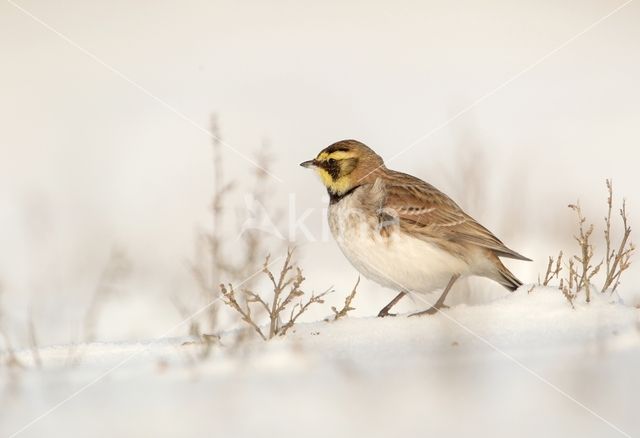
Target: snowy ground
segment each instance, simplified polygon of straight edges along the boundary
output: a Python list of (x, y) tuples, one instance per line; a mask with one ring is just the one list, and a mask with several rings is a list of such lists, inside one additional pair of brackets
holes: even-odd
[(203, 347), (191, 343), (189, 338), (173, 338), (142, 342), (96, 343), (79, 346), (73, 356), (80, 358), (76, 365), (69, 364), (69, 346), (40, 348), (42, 370), (33, 369), (33, 355), (28, 349), (17, 353), (26, 370), (3, 371), (0, 404), (0, 436), (105, 436), (392, 436), (468, 436), (478, 434), (500, 436), (639, 436), (638, 405), (640, 398), (640, 311), (617, 300), (598, 296), (595, 302), (572, 310), (558, 290), (524, 287), (515, 293), (485, 305), (459, 305), (432, 317), (350, 318), (334, 322), (301, 323), (289, 336), (266, 343), (256, 339), (231, 348), (232, 332), (224, 335), (220, 346), (204, 361), (197, 358)]

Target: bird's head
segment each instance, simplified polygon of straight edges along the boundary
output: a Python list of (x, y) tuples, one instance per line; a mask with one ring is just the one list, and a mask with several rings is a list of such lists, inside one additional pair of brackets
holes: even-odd
[(371, 149), (359, 141), (353, 140), (344, 140), (335, 143), (322, 150), (315, 159), (300, 163), (302, 167), (315, 169), (330, 194), (339, 196), (363, 184), (372, 183), (376, 177), (376, 171), (384, 167), (383, 159)]

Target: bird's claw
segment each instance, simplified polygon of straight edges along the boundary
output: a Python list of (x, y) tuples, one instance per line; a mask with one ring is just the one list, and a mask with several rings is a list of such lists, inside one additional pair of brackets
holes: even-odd
[(382, 309), (378, 314), (377, 317), (382, 318), (389, 316), (394, 317), (398, 315), (395, 313), (391, 313), (387, 310), (386, 309)]
[(437, 313), (441, 309), (448, 308), (450, 307), (444, 304), (440, 304), (442, 305), (435, 305), (426, 310), (410, 314), (409, 317), (425, 315), (432, 315)]

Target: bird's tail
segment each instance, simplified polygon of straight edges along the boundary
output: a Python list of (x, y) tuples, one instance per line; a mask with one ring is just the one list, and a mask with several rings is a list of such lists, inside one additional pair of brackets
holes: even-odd
[(521, 286), (522, 282), (502, 264), (502, 263), (497, 257), (494, 261), (496, 270), (491, 278), (502, 285), (506, 288), (513, 292)]

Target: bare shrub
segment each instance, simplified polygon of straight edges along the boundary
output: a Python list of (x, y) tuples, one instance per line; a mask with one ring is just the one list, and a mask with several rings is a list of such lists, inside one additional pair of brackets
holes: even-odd
[[(250, 285), (259, 266), (259, 259), (265, 252), (264, 241), (256, 230), (238, 228), (236, 232), (241, 237), (229, 243), (228, 233), (224, 229), (229, 211), (230, 197), (237, 188), (236, 181), (228, 180), (225, 175), (220, 131), (216, 116), (211, 116), (213, 184), (210, 205), (210, 227), (205, 231), (198, 231), (195, 243), (195, 255), (188, 265), (203, 300), (208, 304), (205, 321), (190, 320), (189, 334), (200, 338), (203, 331), (214, 332), (218, 327), (219, 307), (218, 302), (221, 298), (219, 285), (222, 281), (239, 280)], [(268, 170), (272, 164), (265, 144), (257, 154), (252, 186), (249, 190), (254, 202), (261, 206), (268, 205), (267, 197), (271, 189), (268, 179)], [(187, 311), (184, 305), (174, 298), (174, 304), (186, 319), (194, 312)], [(272, 218), (277, 221), (279, 212), (270, 212)], [(235, 259), (230, 258), (230, 254), (234, 255)], [(233, 242), (233, 249), (229, 246)]]
[[(220, 288), (225, 304), (235, 310), (246, 324), (253, 328), (263, 340), (271, 339), (276, 336), (283, 336), (293, 326), (300, 316), (314, 304), (324, 303), (324, 297), (332, 290), (330, 289), (317, 295), (312, 293), (308, 300), (301, 299), (305, 294), (301, 287), (305, 279), (300, 268), (292, 264), (291, 259), (294, 251), (290, 248), (277, 278), (269, 268), (269, 256), (265, 260), (262, 271), (269, 280), (272, 286), (272, 296), (270, 300), (263, 298), (260, 294), (247, 289), (236, 291), (231, 283), (227, 286), (221, 283)], [(252, 304), (265, 312), (268, 320), (268, 331), (264, 331), (252, 310)], [(288, 317), (283, 316), (288, 312)]]
[[(578, 233), (574, 237), (579, 249), (579, 254), (568, 257), (566, 264), (562, 264), (563, 254), (561, 250), (557, 257), (549, 257), (548, 263), (544, 279), (540, 284), (547, 286), (554, 279), (559, 279), (559, 288), (573, 308), (574, 302), (581, 292), (584, 293), (586, 302), (590, 302), (593, 285), (593, 281), (604, 265), (605, 269), (603, 282), (600, 291), (613, 293), (619, 285), (622, 273), (630, 267), (632, 254), (635, 248), (630, 239), (631, 228), (628, 223), (628, 217), (626, 209), (626, 202), (623, 200), (619, 213), (623, 227), (623, 234), (618, 245), (613, 244), (612, 232), (613, 188), (611, 180), (606, 180), (608, 195), (607, 202), (608, 206), (604, 231), (605, 255), (598, 263), (594, 262), (594, 246), (592, 240), (594, 225), (588, 222), (582, 211), (579, 203), (568, 205), (575, 212), (578, 222)], [(565, 276), (560, 276), (564, 268)]]
[[(318, 295), (312, 294), (306, 301), (301, 287), (305, 279), (300, 268), (291, 264), (293, 250), (288, 250), (284, 264), (276, 276), (270, 269), (272, 263), (268, 256), (259, 271), (260, 258), (266, 253), (266, 237), (257, 229), (248, 229), (236, 226), (237, 238), (229, 239), (229, 228), (226, 223), (231, 197), (237, 193), (238, 183), (225, 177), (221, 137), (216, 117), (211, 118), (212, 145), (213, 189), (210, 205), (210, 225), (207, 230), (198, 232), (193, 260), (189, 264), (189, 269), (207, 306), (206, 319), (202, 321), (192, 317), (193, 313), (175, 295), (173, 302), (180, 313), (189, 323), (189, 335), (204, 345), (207, 352), (221, 340), (217, 335), (203, 335), (203, 333), (217, 333), (221, 318), (219, 300), (233, 309), (232, 318), (240, 318), (247, 327), (265, 340), (286, 334), (296, 322), (312, 305), (323, 303), (328, 290)], [(268, 197), (273, 191), (268, 177), (271, 159), (264, 144), (256, 157), (253, 179), (249, 192), (253, 202), (262, 207), (270, 205)], [(255, 276), (261, 272), (269, 279), (271, 285), (269, 293), (270, 299), (254, 291)], [(351, 294), (345, 301), (345, 306), (339, 310), (332, 308), (335, 320), (346, 316), (353, 308), (351, 304), (356, 292), (357, 283)], [(278, 223), (283, 214), (280, 210), (266, 210), (271, 223)], [(240, 342), (247, 338), (245, 330), (236, 340)], [(261, 327), (262, 322), (268, 323), (268, 328)]]

